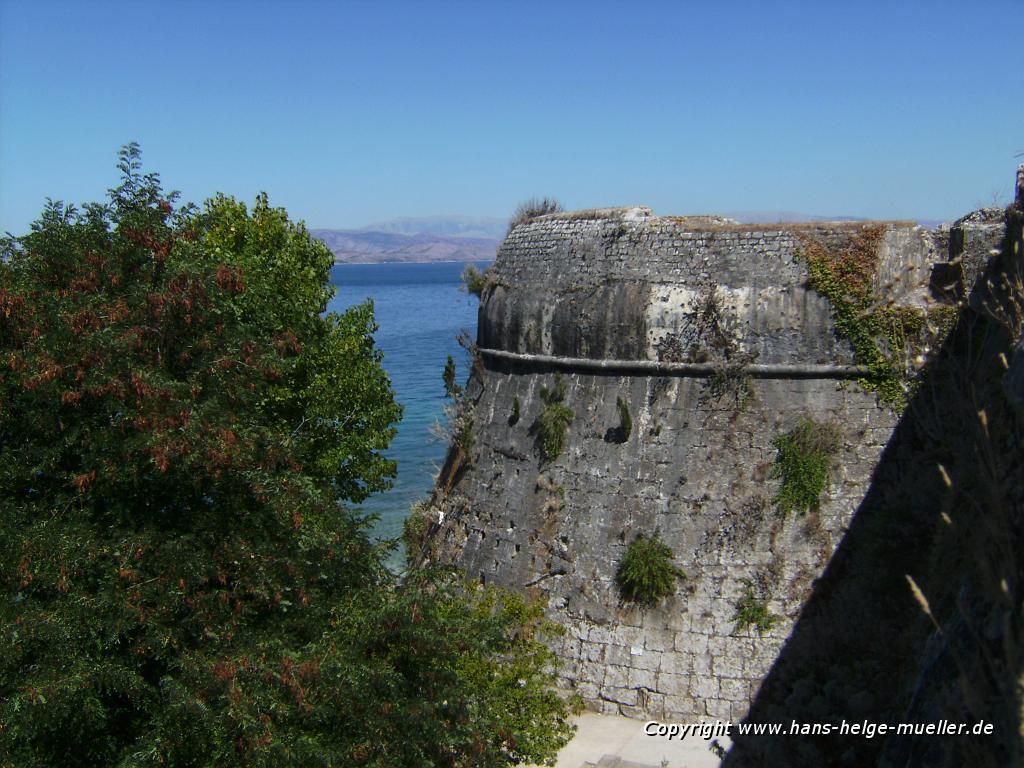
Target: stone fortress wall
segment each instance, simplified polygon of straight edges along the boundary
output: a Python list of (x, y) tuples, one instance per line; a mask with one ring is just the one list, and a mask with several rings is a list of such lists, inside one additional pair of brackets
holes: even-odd
[[(953, 281), (985, 257), (1004, 231), (998, 217), (982, 216), (930, 232), (908, 222), (841, 222), (806, 224), (742, 225), (715, 217), (658, 217), (642, 207), (549, 215), (516, 227), (501, 246), (480, 306), (477, 362), (465, 395), (474, 440), (469, 451), (452, 449), (428, 511), (435, 523), (421, 557), (460, 565), (472, 578), (526, 591), (541, 599), (567, 631), (554, 647), (563, 661), (562, 684), (598, 711), (685, 721), (706, 717), (741, 720), (869, 486), (873, 470), (899, 418), (898, 411), (856, 382), (858, 367), (850, 345), (836, 334), (829, 301), (807, 287), (808, 271), (800, 252), (812, 241), (837, 250), (871, 234), (878, 254), (875, 291), (897, 306), (917, 307), (959, 300)], [(805, 418), (837, 425), (840, 437), (830, 484), (816, 513), (779, 515), (774, 440)], [(686, 574), (674, 595), (647, 609), (622, 600), (614, 575), (630, 541), (658, 530)], [(572, 418), (563, 452), (545, 462), (535, 433), (544, 388), (555, 390), (560, 379)], [(737, 621), (738, 604), (753, 596), (777, 621), (764, 633)], [(714, 294), (716, 333), (701, 309)], [(721, 360), (724, 334), (730, 358), (743, 364), (731, 369)], [(632, 425), (624, 435), (623, 403)]]

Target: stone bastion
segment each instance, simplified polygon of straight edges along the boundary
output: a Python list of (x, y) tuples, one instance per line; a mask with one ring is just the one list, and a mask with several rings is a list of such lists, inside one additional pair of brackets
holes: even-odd
[[(921, 317), (962, 299), (966, 271), (1002, 237), (1002, 220), (984, 217), (931, 231), (906, 221), (749, 225), (717, 217), (660, 217), (636, 207), (546, 215), (514, 228), (501, 246), (481, 297), (475, 364), (460, 407), (465, 439), (454, 441), (424, 515), (430, 524), (416, 556), (422, 561), (455, 563), (475, 579), (525, 591), (542, 600), (567, 633), (553, 644), (562, 661), (561, 684), (598, 711), (689, 721), (704, 717), (738, 720), (744, 716), (870, 484), (871, 476), (899, 418), (899, 405), (882, 397), (850, 341), (838, 332), (832, 303), (809, 285), (809, 254), (867, 254), (871, 280), (858, 288), (895, 316), (905, 311)], [(804, 510), (780, 509), (779, 439), (806, 423), (829, 426), (833, 439), (828, 480), (816, 503)], [(657, 533), (686, 577), (677, 579), (674, 593), (649, 606), (625, 600), (615, 574), (632, 540)], [(560, 451), (544, 451), (541, 412), (555, 400), (571, 412)], [(887, 352), (910, 372), (928, 352), (926, 340)]]

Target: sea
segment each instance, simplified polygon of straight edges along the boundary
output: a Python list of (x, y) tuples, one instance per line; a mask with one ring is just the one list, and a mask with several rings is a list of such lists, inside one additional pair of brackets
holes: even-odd
[[(468, 375), (469, 356), (457, 341), (462, 331), (475, 341), (479, 301), (476, 296), (460, 290), (462, 271), (471, 263), (482, 270), (491, 262), (439, 262), (420, 264), (342, 264), (332, 267), (331, 280), (337, 290), (327, 309), (337, 312), (368, 300), (372, 301), (378, 330), (374, 334), (376, 346), (383, 353), (383, 364), (404, 412), (398, 432), (386, 454), (397, 462), (397, 476), (390, 490), (371, 496), (357, 508), (376, 518), (372, 525), (372, 535), (378, 539), (398, 540), (412, 503), (427, 496), (445, 456), (447, 445), (432, 433), (432, 426), (442, 418), (446, 400), (442, 374), (448, 355), (456, 361), (459, 382), (464, 382)], [(388, 562), (393, 568), (402, 568), (404, 553), (399, 545)]]

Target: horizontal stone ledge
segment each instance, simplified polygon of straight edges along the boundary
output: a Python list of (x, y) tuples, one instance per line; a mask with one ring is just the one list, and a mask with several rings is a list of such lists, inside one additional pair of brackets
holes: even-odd
[[(480, 347), (477, 351), (485, 357), (528, 365), (544, 366), (570, 370), (629, 374), (678, 376), (682, 377), (709, 378), (723, 370), (723, 365), (714, 363), (687, 363), (640, 360), (597, 359), (518, 353)], [(776, 379), (854, 379), (866, 376), (869, 372), (866, 367), (850, 365), (805, 364), (750, 364), (742, 368), (743, 373), (755, 378)]]

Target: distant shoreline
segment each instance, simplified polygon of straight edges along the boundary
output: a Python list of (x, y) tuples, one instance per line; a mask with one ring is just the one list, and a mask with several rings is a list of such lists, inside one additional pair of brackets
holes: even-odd
[(494, 262), (493, 258), (488, 259), (482, 258), (480, 259), (408, 260), (355, 261), (335, 261), (333, 266), (346, 266), (351, 265), (355, 266), (382, 265), (415, 265), (473, 263), (481, 263)]

